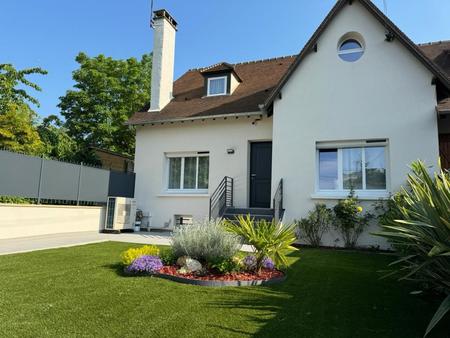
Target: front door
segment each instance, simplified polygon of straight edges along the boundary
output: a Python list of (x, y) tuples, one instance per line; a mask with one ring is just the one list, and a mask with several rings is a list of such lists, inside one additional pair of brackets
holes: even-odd
[(255, 142), (251, 143), (250, 156), (250, 207), (266, 208), (270, 208), (271, 192), (271, 179), (272, 157), (272, 142)]
[(443, 169), (450, 169), (450, 134), (441, 134), (439, 135), (440, 155), (441, 161), (441, 165)]

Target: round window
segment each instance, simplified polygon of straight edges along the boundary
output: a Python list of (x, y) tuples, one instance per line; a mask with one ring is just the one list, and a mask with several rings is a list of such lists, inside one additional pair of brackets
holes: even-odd
[(338, 54), (341, 59), (347, 62), (354, 62), (360, 59), (364, 53), (364, 49), (361, 43), (355, 39), (350, 38), (345, 40), (339, 45)]

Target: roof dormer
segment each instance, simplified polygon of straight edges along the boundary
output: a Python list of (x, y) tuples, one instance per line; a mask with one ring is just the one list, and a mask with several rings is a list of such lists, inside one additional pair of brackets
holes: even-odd
[(237, 74), (234, 69), (233, 65), (229, 64), (225, 62), (222, 62), (210, 67), (203, 69), (201, 72), (204, 78), (205, 96), (209, 97), (212, 96), (231, 95), (238, 86), (242, 81)]

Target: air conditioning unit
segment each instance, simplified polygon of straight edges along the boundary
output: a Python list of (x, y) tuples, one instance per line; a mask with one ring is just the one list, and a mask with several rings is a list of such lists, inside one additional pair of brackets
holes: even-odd
[(110, 231), (135, 230), (134, 229), (136, 214), (136, 201), (134, 198), (116, 197), (108, 197), (106, 213), (105, 222), (105, 230)]

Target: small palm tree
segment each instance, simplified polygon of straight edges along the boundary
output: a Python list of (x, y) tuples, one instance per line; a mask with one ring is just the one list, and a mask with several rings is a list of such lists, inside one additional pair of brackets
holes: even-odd
[(290, 250), (298, 250), (291, 245), (296, 241), (295, 224), (289, 225), (284, 225), (275, 221), (269, 222), (265, 220), (256, 221), (248, 215), (239, 215), (235, 221), (226, 221), (225, 226), (228, 231), (242, 237), (246, 242), (254, 247), (256, 251), (255, 255), (257, 260), (257, 271), (260, 273), (264, 258), (268, 257), (272, 259), (276, 266), (287, 266), (287, 262), (286, 253)]

